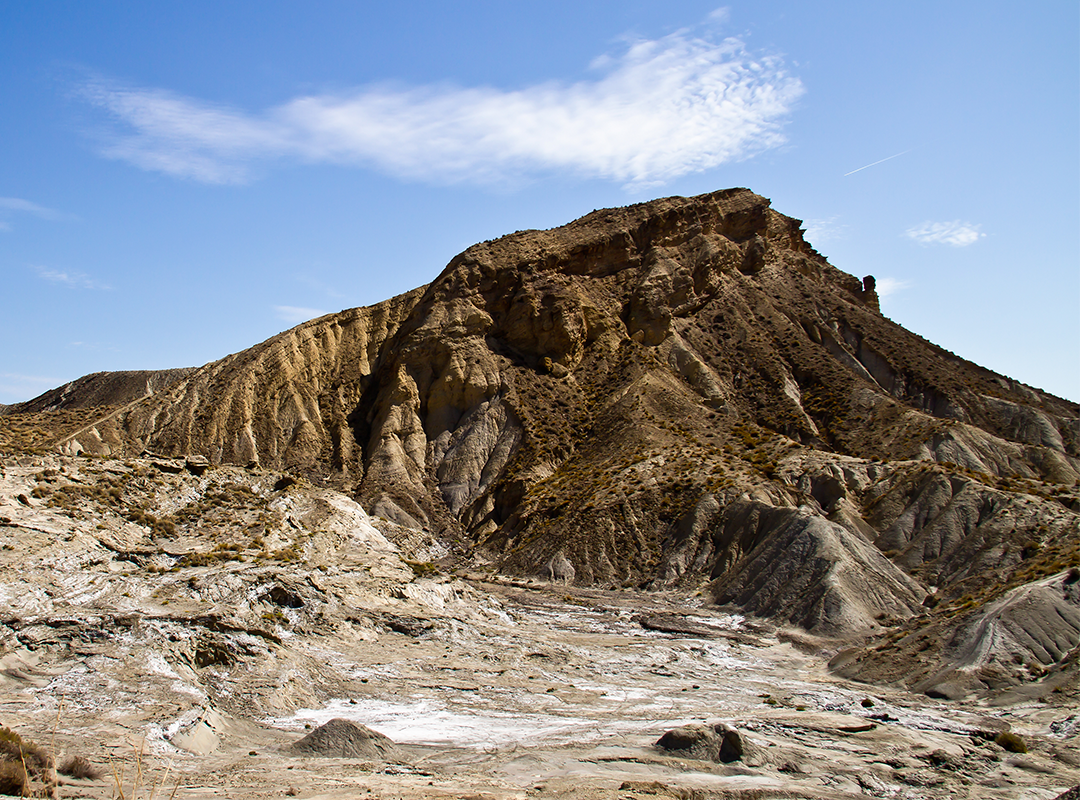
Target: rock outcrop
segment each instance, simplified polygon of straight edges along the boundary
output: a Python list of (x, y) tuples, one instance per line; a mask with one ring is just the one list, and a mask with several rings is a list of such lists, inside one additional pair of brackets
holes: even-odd
[(751, 766), (760, 766), (767, 762), (762, 749), (751, 742), (744, 734), (734, 727), (724, 722), (705, 724), (697, 723), (679, 727), (666, 732), (656, 743), (657, 747), (674, 755), (689, 758), (724, 763), (741, 762)]
[(733, 604), (744, 611), (790, 623), (822, 635), (874, 628), (881, 618), (905, 618), (919, 611), (926, 591), (862, 537), (834, 522), (804, 509), (779, 508), (746, 502), (730, 505), (715, 530), (713, 548), (718, 554), (717, 564), (730, 563), (730, 567), (715, 570), (721, 573), (710, 588), (716, 602)]

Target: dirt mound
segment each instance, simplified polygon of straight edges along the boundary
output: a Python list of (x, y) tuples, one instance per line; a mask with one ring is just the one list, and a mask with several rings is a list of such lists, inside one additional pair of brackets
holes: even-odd
[(895, 642), (878, 642), (837, 659), (837, 671), (846, 677), (872, 682), (898, 682), (934, 696), (954, 699), (991, 690), (999, 690), (1041, 680), (1049, 681), (1045, 691), (1077, 682), (1075, 663), (1080, 647), (1080, 583), (1071, 571), (1009, 589), (996, 599), (958, 615), (947, 606), (902, 637), (894, 635)]
[(745, 735), (732, 726), (722, 722), (707, 724), (696, 723), (669, 730), (656, 742), (657, 747), (672, 754), (689, 758), (727, 763), (739, 761), (751, 766), (761, 766), (766, 760), (760, 747), (750, 742)]
[(400, 755), (397, 747), (391, 739), (366, 727), (341, 718), (334, 718), (314, 730), (289, 747), (292, 752), (301, 755), (335, 758), (355, 758), (384, 761), (397, 759)]

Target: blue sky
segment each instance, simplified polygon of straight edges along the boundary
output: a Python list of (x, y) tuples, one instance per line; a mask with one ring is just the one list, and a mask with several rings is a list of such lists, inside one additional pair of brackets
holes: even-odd
[(312, 316), (377, 302), (432, 280), (452, 257), (473, 243), (522, 229), (554, 227), (598, 208), (744, 185), (771, 199), (776, 210), (805, 220), (810, 242), (843, 271), (876, 275), (886, 316), (961, 356), (1055, 394), (1080, 401), (1080, 10), (1073, 0), (1038, 2), (694, 2), (417, 2), (394, 5), (355, 2), (50, 2), (0, 4), (0, 263), (4, 289), (0, 296), (0, 403), (18, 402), (92, 371), (198, 366), (254, 344)]

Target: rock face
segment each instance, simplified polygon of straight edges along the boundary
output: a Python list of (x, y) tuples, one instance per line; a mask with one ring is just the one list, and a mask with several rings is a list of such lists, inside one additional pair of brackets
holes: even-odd
[(835, 522), (805, 509), (778, 508), (756, 503), (736, 503), (729, 506), (715, 530), (713, 546), (717, 551), (745, 553), (710, 586), (715, 599), (755, 614), (781, 620), (823, 634), (872, 628), (882, 616), (907, 617), (918, 611), (926, 591), (885, 557), (873, 544)]
[(522, 232), (474, 246), (455, 258), (431, 284), (377, 305), (322, 317), (185, 375), (165, 389), (66, 435), (58, 444), (66, 453), (201, 455), (213, 464), (254, 464), (307, 477), (350, 496), (388, 524), (434, 537), (457, 559), (548, 580), (611, 586), (709, 585), (713, 599), (826, 635), (866, 632), (995, 600), (1009, 590), (1068, 568), (1079, 556), (1080, 407), (1010, 380), (948, 353), (881, 316), (872, 275), (859, 279), (831, 267), (803, 238), (800, 222), (774, 211), (767, 200), (742, 188), (594, 212), (559, 229)]
[(969, 595), (919, 625), (900, 627), (887, 638), (840, 657), (835, 665), (840, 675), (875, 682), (898, 682), (936, 697), (955, 699), (1034, 682), (1042, 682), (1050, 690), (1076, 682), (1077, 662), (1080, 657), (1080, 571), (1072, 570), (1043, 579), (1021, 584), (990, 596), (994, 599), (977, 602)]

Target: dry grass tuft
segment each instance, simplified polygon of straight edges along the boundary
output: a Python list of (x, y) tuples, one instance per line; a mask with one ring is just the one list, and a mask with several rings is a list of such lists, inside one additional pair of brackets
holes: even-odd
[(21, 797), (30, 796), (30, 780), (24, 767), (18, 761), (2, 760), (0, 764), (0, 794)]
[[(43, 796), (55, 796), (56, 786), (56, 773), (52, 757), (47, 751), (8, 728), (2, 727), (0, 731), (0, 793), (17, 796), (27, 797), (36, 795)], [(40, 785), (35, 789), (35, 782)]]
[(103, 773), (86, 758), (80, 755), (72, 755), (65, 759), (58, 769), (60, 773), (76, 779), (82, 779), (97, 780), (101, 778)]

